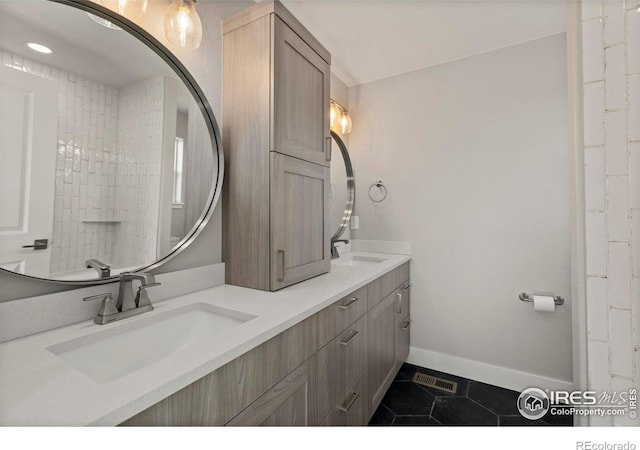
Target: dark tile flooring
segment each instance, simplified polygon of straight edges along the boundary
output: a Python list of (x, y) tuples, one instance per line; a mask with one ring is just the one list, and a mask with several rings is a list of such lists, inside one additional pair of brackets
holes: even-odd
[[(572, 426), (572, 416), (546, 416), (541, 419), (533, 421), (526, 419), (520, 415), (516, 407), (519, 392), (513, 391), (476, 381), (404, 363), (370, 422), (370, 426), (390, 425), (397, 426), (436, 426), (440, 425), (461, 426)], [(455, 394), (418, 384), (411, 381), (416, 371), (459, 383)]]

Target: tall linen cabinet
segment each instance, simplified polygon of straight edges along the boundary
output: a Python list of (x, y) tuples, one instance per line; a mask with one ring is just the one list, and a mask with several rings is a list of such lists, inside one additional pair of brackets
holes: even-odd
[(330, 54), (279, 1), (263, 1), (223, 22), (223, 143), (225, 158), (225, 177), (223, 187), (223, 259), (226, 264), (226, 284), (273, 291), (329, 271), (330, 263), (328, 208), (331, 145), (329, 124)]

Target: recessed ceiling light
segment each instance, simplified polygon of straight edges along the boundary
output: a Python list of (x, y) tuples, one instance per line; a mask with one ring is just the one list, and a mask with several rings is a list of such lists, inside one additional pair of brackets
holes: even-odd
[(97, 23), (107, 28), (115, 30), (121, 30), (121, 28), (111, 22), (107, 20), (90, 13), (87, 13), (90, 18)]
[(38, 43), (32, 42), (27, 42), (26, 45), (32, 50), (40, 53), (47, 54), (51, 54), (52, 50), (44, 45)]

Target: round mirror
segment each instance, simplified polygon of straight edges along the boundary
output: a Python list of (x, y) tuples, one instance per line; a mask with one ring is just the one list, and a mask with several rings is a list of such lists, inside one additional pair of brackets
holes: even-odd
[(348, 228), (355, 205), (355, 180), (352, 166), (347, 147), (337, 132), (331, 131), (332, 142), (332, 146), (336, 145), (341, 152), (333, 152), (333, 158), (331, 166), (331, 180), (330, 211), (330, 224), (337, 224), (337, 229), (331, 238), (331, 242), (339, 239)]
[(160, 43), (140, 27), (93, 2), (3, 0), (0, 4), (0, 171), (0, 269), (31, 277), (74, 283), (105, 281), (124, 271), (149, 270), (159, 266), (188, 246), (207, 222), (217, 202), (222, 182), (223, 164), (217, 124), (201, 90), (181, 63)]

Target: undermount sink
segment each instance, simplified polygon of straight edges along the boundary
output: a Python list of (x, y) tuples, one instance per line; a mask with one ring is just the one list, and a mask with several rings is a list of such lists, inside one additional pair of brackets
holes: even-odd
[(350, 255), (348, 254), (331, 261), (332, 264), (338, 266), (370, 266), (384, 262), (388, 258), (366, 256)]
[(175, 310), (162, 313), (130, 323), (120, 324), (109, 329), (50, 346), (46, 349), (98, 383), (110, 382), (183, 350), (220, 335), (256, 317), (255, 316), (203, 303), (195, 303)]

